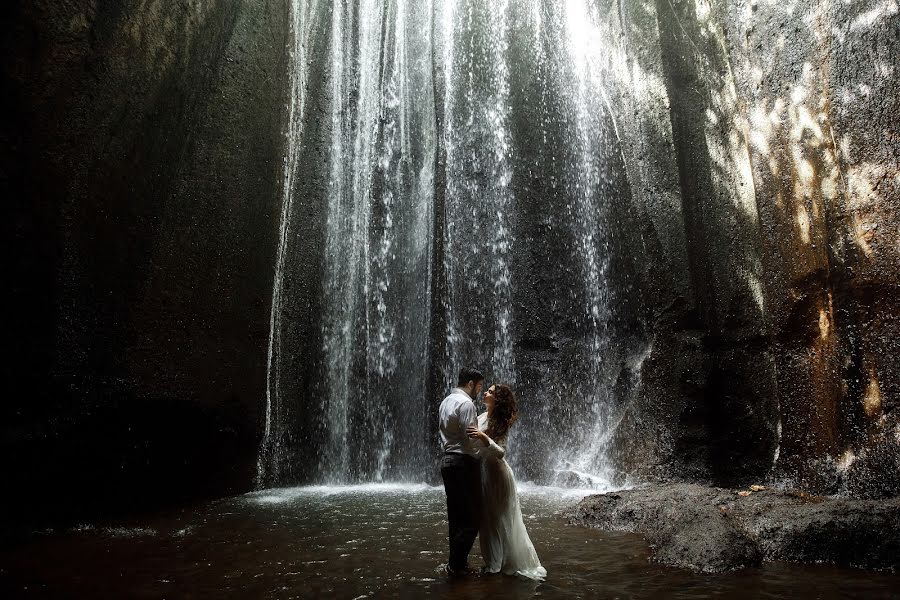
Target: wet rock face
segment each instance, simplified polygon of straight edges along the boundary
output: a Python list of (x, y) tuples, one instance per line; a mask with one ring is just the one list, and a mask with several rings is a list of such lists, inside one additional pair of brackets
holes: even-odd
[(119, 2), (113, 7), (89, 1), (63, 2), (20, 2), (4, 8), (3, 37), (3, 196), (14, 199), (12, 216), (5, 224), (13, 247), (12, 338), (23, 341), (15, 357), (5, 365), (9, 400), (2, 409), (4, 470), (10, 488), (27, 490), (36, 511), (75, 512), (102, 497), (125, 503), (248, 487), (255, 450), (259, 399), (264, 390), (269, 297), (278, 223), (285, 46), (287, 39), (286, 8), (282, 2)]
[[(691, 288), (667, 306), (684, 308), (657, 312), (655, 347), (675, 350), (667, 355), (654, 352), (645, 373), (640, 415), (621, 446), (633, 445), (634, 431), (651, 436), (656, 421), (662, 442), (653, 448), (668, 472), (732, 484), (768, 472), (781, 481), (824, 493), (844, 492), (873, 498), (896, 494), (900, 480), (896, 466), (900, 441), (896, 411), (898, 275), (898, 141), (884, 115), (897, 110), (897, 74), (883, 67), (897, 51), (897, 9), (893, 3), (866, 2), (784, 5), (728, 0), (720, 2), (656, 2), (663, 81), (669, 102)], [(678, 399), (675, 408), (657, 399), (667, 395)], [(858, 51), (871, 56), (859, 67)]]
[[(795, 8), (751, 2), (725, 2), (713, 8), (729, 53), (753, 175), (765, 269), (765, 294), (772, 331), (781, 427), (780, 453), (775, 476), (823, 493), (837, 491), (818, 461), (836, 462), (840, 488), (875, 497), (898, 486), (897, 469), (873, 469), (867, 455), (893, 456), (884, 465), (897, 464), (897, 418), (892, 408), (898, 393), (896, 382), (898, 357), (897, 305), (900, 268), (898, 249), (898, 142), (885, 115), (899, 109), (897, 75), (888, 75), (883, 67), (898, 50), (896, 4), (859, 1), (846, 4), (802, 3)], [(862, 466), (872, 479), (869, 491), (848, 482)], [(869, 54), (869, 60), (859, 61), (859, 51)]]
[(823, 562), (840, 565), (896, 571), (900, 565), (900, 500), (874, 501), (827, 498), (768, 490), (732, 490), (688, 484), (670, 484), (640, 488), (586, 498), (567, 513), (570, 523), (607, 530), (637, 532), (645, 535), (654, 550), (654, 559), (664, 564), (701, 572), (722, 572), (757, 565), (764, 561)]

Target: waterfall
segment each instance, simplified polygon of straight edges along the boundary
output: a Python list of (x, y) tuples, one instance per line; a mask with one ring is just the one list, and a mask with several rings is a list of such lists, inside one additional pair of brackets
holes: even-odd
[[(610, 256), (616, 251), (610, 211), (628, 185), (619, 157), (622, 151), (602, 70), (607, 51), (592, 2), (545, 3), (538, 0), (453, 1), (360, 0), (321, 4), (297, 0), (292, 4), (293, 46), (281, 237), (273, 294), (265, 431), (259, 461), (260, 482), (281, 482), (279, 465), (298, 460), (315, 466), (306, 478), (330, 483), (431, 478), (436, 454), (434, 413), (460, 365), (481, 367), (490, 381), (510, 383), (518, 392), (523, 413), (510, 441), (514, 465), (524, 477), (551, 478), (553, 473), (572, 471), (610, 477), (609, 442), (615, 419), (616, 369), (630, 350), (616, 339)], [(300, 247), (294, 232), (314, 210), (322, 213), (321, 227), (304, 230), (321, 237), (317, 272), (303, 273), (320, 301), (306, 312), (286, 310), (283, 282)], [(313, 342), (285, 332), (297, 318), (312, 324)], [(307, 98), (311, 63), (322, 75), (317, 99)], [(298, 179), (298, 156), (306, 151), (309, 175), (306, 185)], [(317, 119), (320, 135), (304, 140), (304, 119)], [(313, 41), (310, 31), (316, 18), (323, 33)], [(306, 115), (303, 108), (314, 99), (320, 110)], [(314, 370), (314, 376), (300, 378), (302, 369)]]
[(583, 285), (583, 318), (587, 327), (583, 371), (586, 376), (587, 399), (592, 426), (583, 428), (580, 432), (584, 437), (574, 439), (567, 449), (572, 466), (580, 472), (602, 470), (606, 475), (609, 468), (604, 462), (604, 435), (609, 429), (610, 379), (604, 371), (603, 361), (608, 357), (610, 339), (605, 327), (610, 318), (606, 272), (608, 268), (609, 245), (603, 203), (606, 198), (601, 146), (608, 143), (600, 120), (605, 110), (600, 101), (605, 93), (597, 75), (600, 71), (602, 56), (598, 56), (598, 40), (592, 40), (591, 19), (585, 4), (568, 2), (565, 6), (564, 25), (569, 68), (564, 75), (567, 80), (565, 101), (574, 127), (573, 145), (574, 157), (564, 177), (571, 202), (567, 208), (575, 216), (573, 236)]
[(321, 396), (327, 439), (320, 451), (320, 472), (328, 482), (402, 476), (421, 469), (419, 462), (426, 453), (426, 409), (407, 402), (407, 398), (425, 396), (425, 360), (430, 311), (429, 279), (433, 153), (433, 101), (416, 105), (431, 89), (429, 63), (412, 59), (422, 54), (421, 26), (406, 1), (368, 0), (336, 6), (332, 14), (331, 121), (324, 274), (323, 348), (326, 386)]
[(279, 441), (274, 432), (280, 425), (278, 420), (280, 403), (279, 384), (280, 374), (278, 368), (277, 353), (280, 349), (282, 295), (285, 264), (298, 164), (299, 149), (303, 139), (303, 116), (307, 98), (306, 91), (307, 75), (307, 50), (311, 40), (311, 15), (316, 11), (317, 0), (291, 0), (290, 9), (291, 43), (289, 55), (289, 70), (290, 94), (288, 100), (288, 113), (286, 139), (287, 152), (283, 164), (282, 194), (283, 198), (279, 232), (279, 242), (275, 269), (270, 317), (270, 328), (267, 352), (266, 405), (263, 438), (257, 461), (257, 486), (266, 481), (276, 481), (279, 476), (279, 463), (275, 458), (279, 453)]
[(507, 21), (508, 2), (461, 3), (445, 2), (441, 5), (445, 42), (444, 71), (445, 75), (444, 122), (440, 134), (445, 150), (446, 179), (445, 191), (444, 270), (448, 292), (446, 305), (448, 328), (448, 371), (454, 374), (463, 364), (490, 365), (491, 376), (511, 384), (516, 382), (512, 335), (513, 322), (510, 259), (513, 243), (511, 222), (513, 218), (512, 171), (509, 154), (512, 150), (509, 127), (509, 79), (506, 59), (508, 31)]

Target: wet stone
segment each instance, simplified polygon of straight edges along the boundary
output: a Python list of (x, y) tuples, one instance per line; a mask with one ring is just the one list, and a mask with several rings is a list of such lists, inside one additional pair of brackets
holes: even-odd
[(773, 561), (804, 563), (823, 563), (896, 572), (900, 566), (900, 498), (880, 501), (814, 496), (805, 493), (765, 489), (734, 490), (681, 483), (650, 485), (622, 491), (587, 497), (566, 512), (569, 523), (610, 531), (628, 531), (642, 534), (653, 548), (655, 560), (663, 564), (700, 572), (725, 572)]

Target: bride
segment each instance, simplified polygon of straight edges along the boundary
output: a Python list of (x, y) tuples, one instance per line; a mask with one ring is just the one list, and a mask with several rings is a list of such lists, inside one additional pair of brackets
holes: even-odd
[(542, 567), (525, 528), (519, 504), (514, 476), (504, 457), (508, 431), (517, 418), (518, 411), (514, 394), (509, 386), (495, 383), (485, 393), (483, 399), (488, 411), (478, 416), (478, 428), (473, 427), (468, 430), (468, 437), (482, 441), (485, 447), (479, 449), (483, 498), (482, 517), (479, 534), (481, 552), (485, 563), (485, 571), (491, 573), (517, 574), (536, 580), (544, 580), (547, 571)]

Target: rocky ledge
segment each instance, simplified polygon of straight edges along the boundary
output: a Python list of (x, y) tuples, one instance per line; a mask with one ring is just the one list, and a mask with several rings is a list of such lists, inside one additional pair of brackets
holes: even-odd
[(679, 483), (643, 487), (588, 497), (569, 510), (566, 516), (571, 524), (613, 531), (627, 531), (643, 534), (652, 547), (655, 560), (663, 564), (703, 572), (723, 572), (771, 561), (824, 563), (900, 572), (900, 498), (876, 501), (813, 496), (800, 492), (777, 491), (757, 485), (741, 491)]

